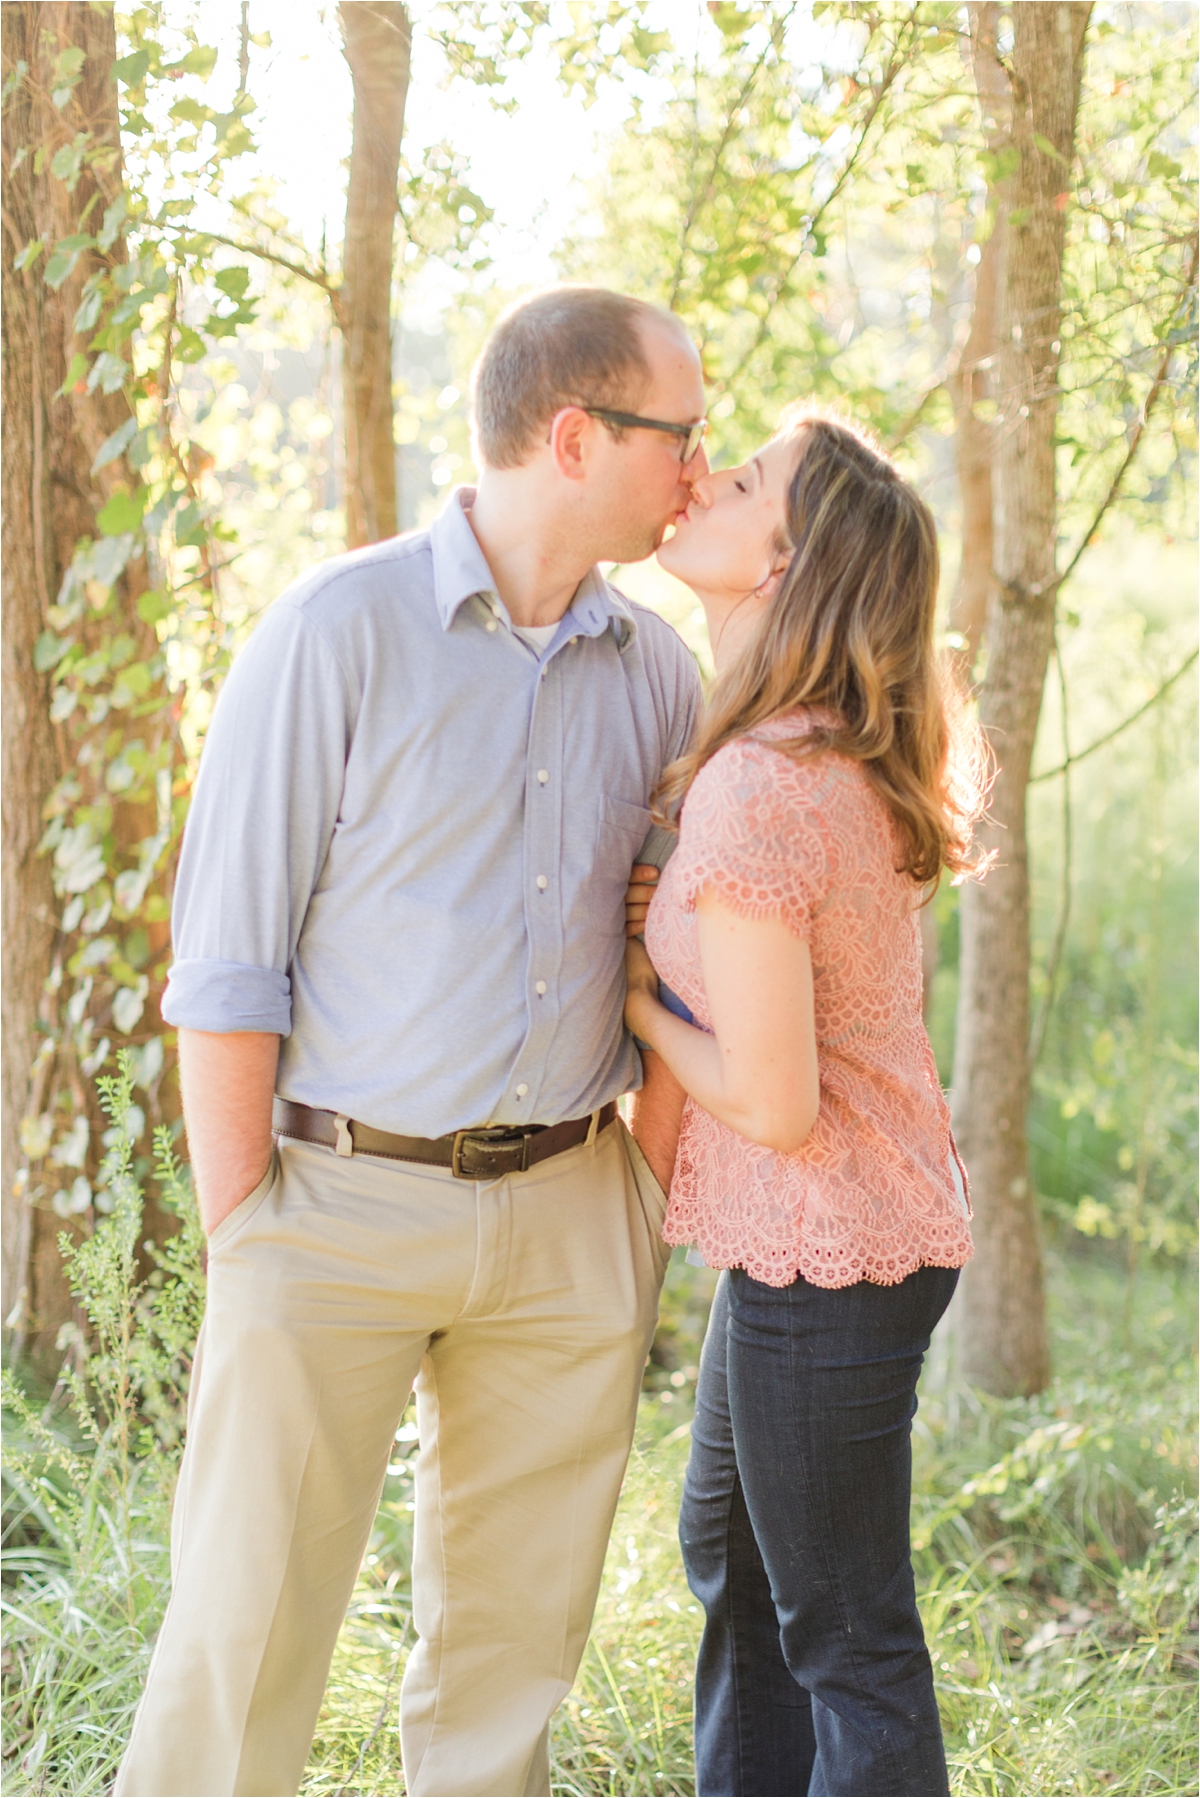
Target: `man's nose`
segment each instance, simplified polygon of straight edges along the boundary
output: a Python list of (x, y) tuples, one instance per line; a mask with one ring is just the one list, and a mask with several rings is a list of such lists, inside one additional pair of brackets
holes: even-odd
[(702, 442), (691, 461), (684, 465), (684, 479), (686, 484), (694, 485), (695, 481), (709, 475), (710, 469), (705, 446)]

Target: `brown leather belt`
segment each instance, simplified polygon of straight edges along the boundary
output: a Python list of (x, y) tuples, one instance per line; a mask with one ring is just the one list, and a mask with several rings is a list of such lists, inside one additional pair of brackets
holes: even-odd
[(274, 1097), (272, 1133), (332, 1148), (340, 1155), (362, 1154), (450, 1168), (455, 1177), (482, 1183), (527, 1170), (538, 1163), (592, 1139), (617, 1118), (617, 1104), (613, 1100), (591, 1115), (552, 1126), (492, 1126), (458, 1131), (436, 1139), (412, 1138), (381, 1131), (339, 1114)]

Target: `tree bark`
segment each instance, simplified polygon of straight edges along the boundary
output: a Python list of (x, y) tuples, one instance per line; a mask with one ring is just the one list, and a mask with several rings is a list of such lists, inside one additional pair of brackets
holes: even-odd
[[(2, 1043), (3, 1312), (7, 1319), (28, 1283), (39, 1286), (28, 1211), (20, 1199), (23, 1172), (20, 1134), (39, 1037), (39, 1007), (57, 928), (51, 865), (36, 853), (43, 829), (42, 804), (63, 771), (59, 744), (49, 716), (49, 675), (35, 671), (33, 653), (58, 586), (55, 532), (49, 397), (63, 376), (47, 355), (47, 346), (62, 336), (62, 298), (44, 287), (39, 269), (7, 274), (3, 313), (4, 517), (2, 672), (4, 701), (0, 717), (2, 767), (4, 976), (0, 992)], [(33, 137), (31, 96), (21, 87), (9, 99), (4, 120), (5, 256), (9, 269), (18, 250), (38, 236), (45, 178), (36, 179), (27, 160), (23, 180), (8, 175), (16, 148)], [(20, 59), (35, 65), (39, 6), (9, 3), (0, 13), (5, 77)]]
[(956, 653), (960, 672), (968, 682), (974, 677), (994, 582), (995, 550), (993, 493), (994, 419), (985, 414), (997, 385), (998, 313), (1004, 269), (1009, 184), (997, 167), (1011, 138), (1011, 96), (1008, 75), (997, 53), (1000, 8), (996, 0), (979, 0), (968, 6), (969, 33), (966, 50), (980, 102), (985, 144), (993, 159), (984, 212), (990, 228), (979, 246), (970, 331), (957, 367), (948, 384), (955, 415), (955, 449), (962, 515), (962, 552), (950, 606), (950, 628), (961, 640)]
[(339, 8), (345, 54), (352, 73), (354, 93), (353, 127), (343, 259), (343, 280), (334, 302), (343, 341), (343, 398), (345, 421), (347, 542), (352, 548), (396, 534), (397, 508), (393, 422), (391, 306), (394, 231), (398, 210), (398, 169), (410, 69), (411, 27), (406, 7), (397, 0), (347, 0)]
[[(58, 1365), (54, 1339), (74, 1310), (57, 1247), (60, 1221), (33, 1180), (21, 1136), (22, 1120), (62, 1104), (77, 1113), (95, 1109), (58, 1014), (70, 991), (62, 973), (73, 943), (61, 933), (50, 856), (37, 854), (48, 798), (76, 763), (69, 731), (50, 718), (51, 676), (35, 668), (34, 652), (79, 539), (94, 535), (96, 511), (120, 484), (133, 485), (128, 465), (119, 457), (93, 478), (91, 465), (102, 442), (130, 416), (123, 393), (59, 393), (73, 354), (88, 342), (73, 329), (83, 285), (102, 260), (88, 250), (57, 291), (44, 284), (44, 259), (7, 278), (3, 320), (3, 397), (5, 417), (3, 613), (3, 824), (6, 847), (3, 882), (3, 1316), (15, 1346), (49, 1375)], [(50, 249), (63, 237), (98, 227), (103, 211), (122, 191), (117, 90), (110, 71), (117, 51), (112, 7), (9, 2), (0, 13), (5, 78), (23, 61), (29, 73), (15, 84), (3, 116), (4, 255), (7, 266), (35, 238)], [(148, 584), (144, 561), (134, 561), (119, 579), (119, 624), (145, 659), (158, 648), (153, 631), (138, 617), (133, 601)], [(103, 154), (82, 169), (73, 191), (48, 168), (51, 157), (82, 131)], [(52, 103), (52, 67), (59, 52), (70, 45), (85, 52), (81, 79), (63, 106)], [(155, 828), (137, 804), (119, 807), (114, 828), (118, 843), (132, 843)], [(115, 629), (112, 619), (79, 627), (95, 643)], [(119, 238), (106, 260), (125, 260)]]
[(1000, 1395), (1032, 1394), (1046, 1385), (1049, 1369), (1038, 1218), (1029, 1178), (1026, 1124), (1030, 1092), (1029, 1033), (1029, 891), (1025, 809), (1028, 777), (1054, 628), (1056, 511), (1054, 447), (1065, 219), (1089, 5), (1083, 0), (1013, 6), (1012, 144), (1018, 158), (1013, 172), (1001, 320), (999, 425), (995, 468), (999, 509), (996, 558), (997, 582), (987, 626), (987, 668), (979, 693), (980, 717), (1000, 763), (983, 843), (997, 852), (997, 863), (983, 882), (963, 889), (962, 952), (953, 1093), (956, 1134), (970, 1170), (975, 1200), (975, 1258), (965, 1271), (961, 1312), (964, 1372), (970, 1381)]

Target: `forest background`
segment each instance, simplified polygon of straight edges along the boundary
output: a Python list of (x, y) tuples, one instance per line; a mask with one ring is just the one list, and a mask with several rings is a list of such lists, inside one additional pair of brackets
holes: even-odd
[[(714, 460), (740, 458), (795, 396), (836, 403), (878, 432), (935, 509), (944, 553), (944, 640), (974, 688), (1001, 765), (989, 828), (1000, 864), (982, 888), (943, 887), (930, 909), (928, 1020), (975, 1186), (979, 1254), (925, 1377), (914, 1526), (957, 1792), (1178, 1792), (1196, 1783), (1188, 1685), (1195, 1670), (1195, 541), (1196, 11), (1191, 5), (658, 3), (401, 5), (169, 0), (137, 8), (5, 2), (4, 1151), (6, 1384), (4, 1754), (8, 1790), (93, 1792), (109, 1780), (162, 1605), (166, 1517), (203, 1280), (182, 1149), (173, 1037), (159, 1021), (172, 873), (206, 722), (226, 668), (263, 607), (313, 560), (427, 521), (471, 465), (465, 396), (472, 357), (508, 300), (553, 278), (596, 280), (670, 304), (695, 331), (705, 359)], [(697, 1623), (670, 1537), (709, 1277), (674, 1264), (648, 1378), (642, 1429), (582, 1682), (559, 1717), (556, 1791), (689, 1791), (688, 1688)], [(393, 1697), (406, 1650), (412, 1426), (405, 1423), (338, 1658), (306, 1791), (400, 1791)], [(686, 593), (650, 564), (614, 572), (625, 590), (663, 610), (706, 665), (701, 622)]]

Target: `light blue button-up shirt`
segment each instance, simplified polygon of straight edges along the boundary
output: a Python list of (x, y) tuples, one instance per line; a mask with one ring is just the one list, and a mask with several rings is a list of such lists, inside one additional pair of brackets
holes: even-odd
[(553, 1123), (583, 1115), (641, 1080), (636, 1050), (623, 1025), (623, 893), (635, 858), (663, 864), (674, 839), (650, 827), (649, 798), (662, 769), (690, 740), (701, 688), (692, 655), (660, 616), (625, 599), (592, 570), (541, 656), (516, 637), (463, 509), (472, 492), (456, 492), (431, 528), (322, 563), (272, 604), (233, 666), (212, 718), (184, 840), (173, 913), (174, 960), (162, 1009), (168, 1024), (204, 1031), (280, 1033), (279, 1093), (392, 1132), (431, 1137), (483, 1123)]

